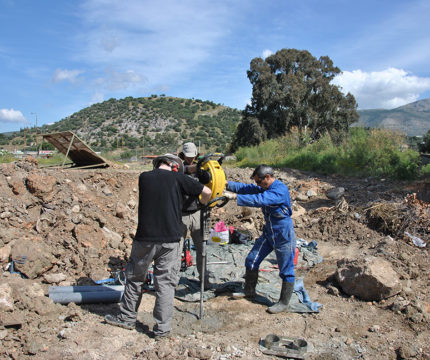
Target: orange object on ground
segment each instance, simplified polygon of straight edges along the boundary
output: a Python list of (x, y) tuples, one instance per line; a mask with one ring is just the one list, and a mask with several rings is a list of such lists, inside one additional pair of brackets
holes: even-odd
[(297, 266), (299, 253), (299, 250), (296, 246), (295, 250), (295, 254), (293, 262), (295, 266)]

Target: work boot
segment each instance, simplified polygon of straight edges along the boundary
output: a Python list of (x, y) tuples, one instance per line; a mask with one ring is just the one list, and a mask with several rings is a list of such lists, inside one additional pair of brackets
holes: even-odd
[(105, 315), (104, 319), (106, 323), (116, 326), (121, 327), (126, 329), (131, 330), (135, 329), (136, 325), (134, 322), (128, 322), (121, 320), (118, 316), (107, 314), (109, 315)]
[(240, 292), (236, 292), (232, 294), (233, 299), (234, 298), (241, 298), (245, 297), (250, 299), (254, 299), (256, 296), (256, 287), (258, 280), (258, 270), (250, 270), (246, 269), (245, 278), (244, 291)]
[(272, 306), (267, 309), (268, 313), (274, 314), (282, 312), (287, 311), (288, 307), (294, 288), (294, 282), (287, 282), (283, 281), (282, 286), (279, 302)]
[(160, 333), (155, 334), (154, 332), (154, 340), (158, 342), (159, 341), (166, 339), (168, 339), (170, 335), (170, 331), (167, 331), (167, 332), (159, 334)]
[(245, 277), (244, 292), (246, 298), (248, 298), (252, 299), (256, 297), (256, 287), (258, 280), (258, 270), (250, 270), (246, 269)]

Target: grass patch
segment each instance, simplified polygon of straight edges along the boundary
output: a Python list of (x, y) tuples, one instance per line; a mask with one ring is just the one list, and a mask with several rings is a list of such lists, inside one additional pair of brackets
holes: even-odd
[[(45, 158), (41, 157), (37, 158), (38, 164), (43, 167), (50, 166), (62, 165), (62, 164), (64, 160), (64, 154), (60, 153), (55, 153), (54, 155), (48, 158)], [(67, 157), (65, 164), (70, 164), (71, 162), (72, 161), (68, 158)]]
[[(293, 134), (280, 139), (267, 141), (257, 146), (241, 148), (236, 152), (237, 165), (253, 167), (263, 163), (276, 167), (288, 167), (308, 171), (313, 171), (325, 174), (338, 174), (350, 176), (364, 176), (387, 177), (398, 179), (415, 179), (419, 174), (420, 161), (418, 152), (404, 148), (404, 136), (385, 130), (377, 129), (368, 130), (361, 128), (352, 128), (342, 144), (336, 146), (327, 135), (315, 142), (304, 147), (300, 147), (297, 140), (297, 136)], [(421, 172), (430, 171), (425, 166)]]
[(0, 163), (8, 163), (12, 162), (16, 160), (14, 156), (15, 155), (9, 154), (1, 154), (0, 157)]

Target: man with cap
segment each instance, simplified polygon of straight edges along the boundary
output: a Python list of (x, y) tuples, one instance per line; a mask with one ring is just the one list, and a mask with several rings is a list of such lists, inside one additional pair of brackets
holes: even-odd
[(168, 336), (171, 330), (171, 320), (173, 316), (173, 305), (175, 289), (179, 279), (180, 262), (182, 251), (182, 228), (181, 213), (184, 195), (193, 196), (201, 195), (201, 203), (207, 203), (211, 195), (211, 190), (197, 181), (182, 173), (183, 168), (182, 161), (176, 156), (168, 153), (153, 160), (153, 171), (143, 172), (139, 178), (139, 192), (138, 225), (133, 243), (129, 261), (126, 268), (126, 284), (120, 307), (120, 312), (119, 316), (105, 315), (105, 321), (110, 324), (128, 329), (135, 329), (137, 313), (142, 297), (142, 288), (145, 282), (148, 269), (154, 260), (154, 281), (156, 297), (153, 313), (155, 323), (153, 331), (156, 339)]
[[(202, 257), (203, 243), (203, 236), (201, 232), (201, 225), (200, 220), (201, 212), (199, 203), (196, 197), (191, 196), (185, 199), (182, 212), (183, 232), (183, 237), (186, 238), (188, 230), (195, 246), (196, 254), (197, 269), (199, 274), (200, 281), (202, 281), (201, 276), (203, 261)], [(197, 169), (196, 159), (198, 154), (196, 145), (192, 142), (183, 143), (182, 151), (179, 153), (179, 157), (184, 161), (184, 171), (188, 176), (198, 180), (205, 185), (208, 181), (205, 177), (206, 174)], [(209, 276), (209, 272), (205, 271), (204, 288), (207, 289), (210, 287)]]
[(291, 202), (288, 187), (274, 177), (273, 168), (262, 163), (254, 171), (251, 176), (256, 184), (246, 184), (238, 182), (226, 181), (227, 191), (224, 195), (231, 200), (237, 200), (237, 206), (261, 207), (265, 220), (262, 234), (256, 241), (245, 261), (246, 272), (245, 277), (244, 296), (255, 299), (259, 268), (262, 261), (274, 250), (276, 255), (280, 276), (282, 280), (282, 287), (279, 302), (267, 309), (268, 312), (273, 314), (287, 311), (290, 299), (293, 293), (295, 278), (294, 264), (295, 246), (296, 248), (295, 234), (291, 217), (292, 213)]

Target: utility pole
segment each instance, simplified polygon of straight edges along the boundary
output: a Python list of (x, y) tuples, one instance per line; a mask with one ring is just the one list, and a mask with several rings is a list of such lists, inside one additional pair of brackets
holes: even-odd
[(38, 136), (37, 129), (38, 124), (37, 126), (38, 117), (37, 113), (33, 112), (30, 113), (33, 115), (35, 115), (35, 136), (36, 150), (38, 155), (38, 141), (37, 134)]

